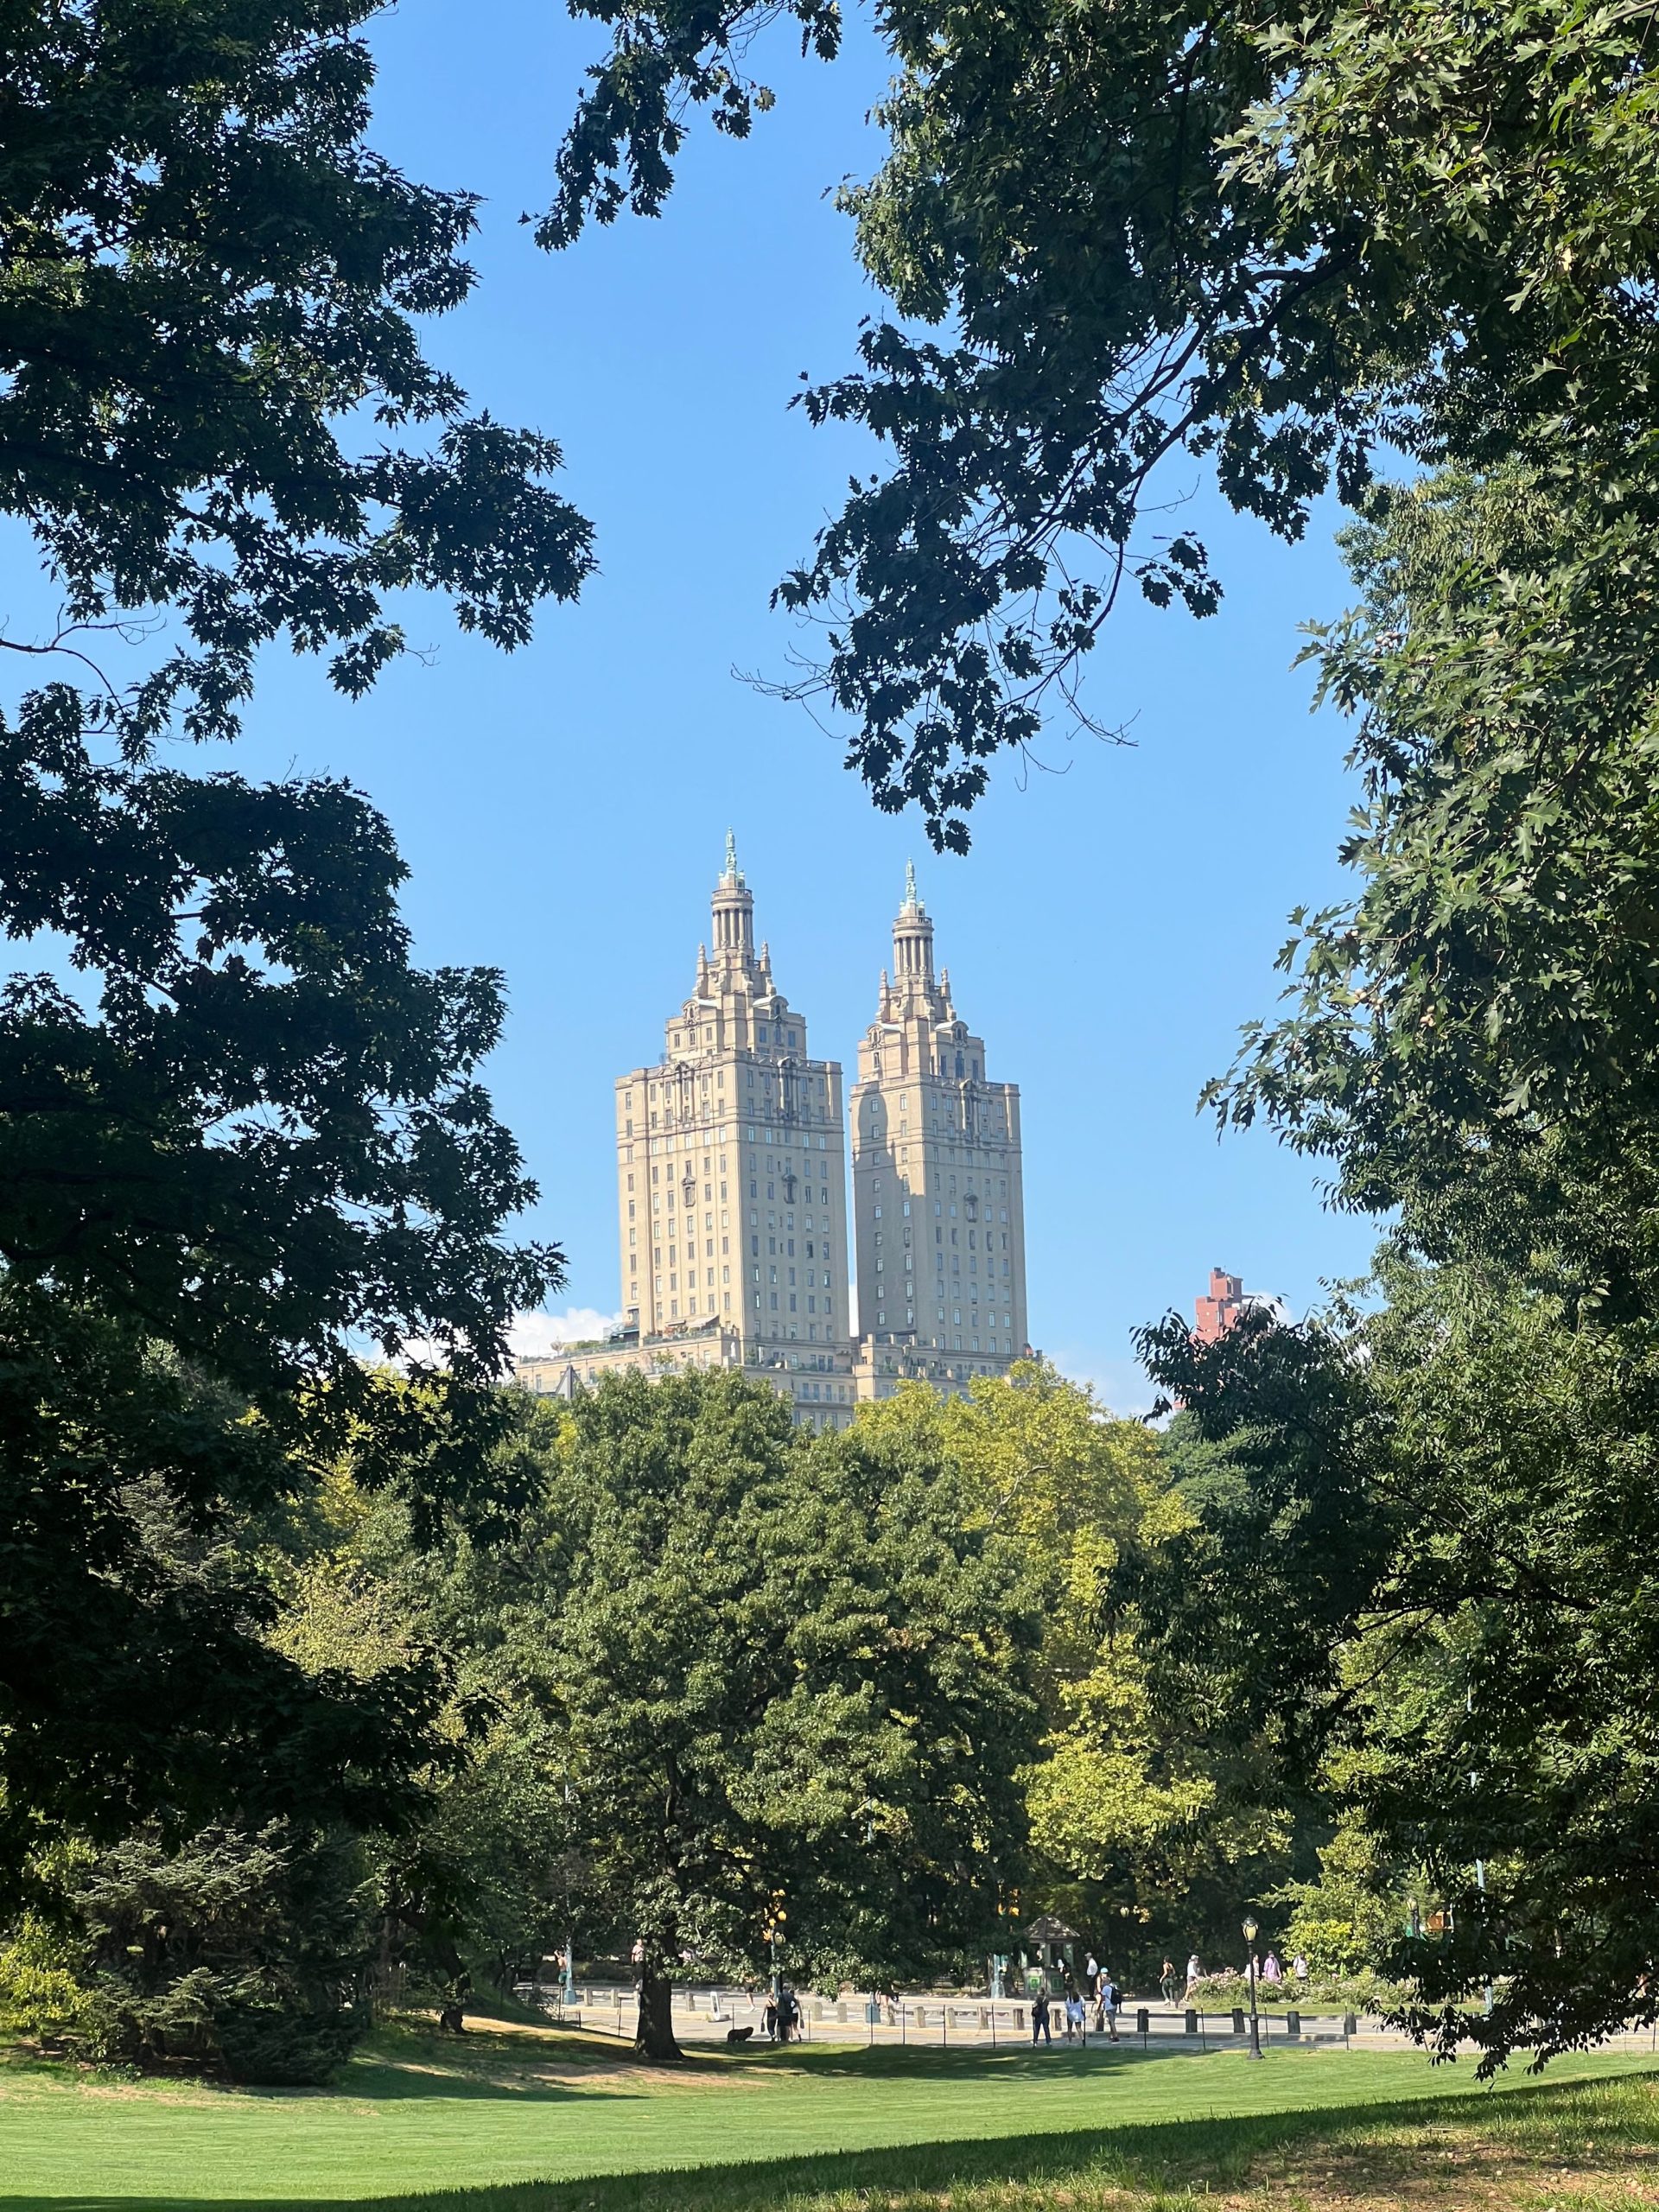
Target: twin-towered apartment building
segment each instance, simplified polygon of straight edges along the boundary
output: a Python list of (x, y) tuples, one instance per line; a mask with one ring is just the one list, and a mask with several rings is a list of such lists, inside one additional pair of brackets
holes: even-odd
[[(806, 1023), (775, 985), (767, 945), (754, 945), (753, 899), (728, 837), (725, 865), (713, 894), (712, 950), (700, 946), (695, 991), (665, 1025), (663, 1058), (616, 1084), (616, 1140), (623, 1324), (607, 1341), (518, 1363), (518, 1381), (534, 1391), (567, 1395), (616, 1368), (740, 1365), (757, 1372), (793, 1401), (797, 1420), (827, 1427), (845, 1425), (857, 1400), (887, 1395), (905, 1377), (959, 1390), (975, 1376), (1001, 1373), (1028, 1348), (1018, 1088), (988, 1078), (984, 1044), (956, 1014), (947, 970), (934, 972), (932, 926), (908, 872), (876, 1017), (861, 1043), (852, 1102), (853, 1247), (849, 1250), (842, 1065), (810, 1055)], [(857, 1317), (851, 1313), (855, 1254)]]

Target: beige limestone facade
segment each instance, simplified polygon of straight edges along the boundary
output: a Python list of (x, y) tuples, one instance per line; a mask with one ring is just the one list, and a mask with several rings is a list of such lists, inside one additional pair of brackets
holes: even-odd
[(1025, 1351), (1027, 1341), (1020, 1098), (1016, 1085), (988, 1078), (984, 1042), (958, 1017), (947, 970), (934, 972), (933, 926), (908, 872), (906, 898), (893, 925), (892, 976), (883, 972), (876, 1016), (859, 1046), (859, 1080), (853, 1091), (853, 1187), (860, 1336), (867, 1343), (893, 1342), (926, 1366), (998, 1372)]
[(984, 1078), (984, 1046), (955, 1015), (947, 975), (933, 977), (931, 924), (916, 895), (912, 872), (894, 929), (894, 981), (884, 977), (878, 1015), (861, 1045), (852, 1134), (859, 1315), (855, 1335), (848, 1237), (842, 1067), (810, 1053), (806, 1020), (776, 986), (766, 944), (754, 944), (753, 899), (728, 836), (725, 864), (712, 897), (712, 947), (699, 946), (695, 989), (665, 1022), (662, 1058), (615, 1084), (616, 1169), (623, 1323), (606, 1341), (517, 1363), (518, 1381), (533, 1392), (568, 1396), (621, 1368), (658, 1373), (686, 1367), (741, 1367), (772, 1382), (805, 1425), (845, 1427), (857, 1401), (885, 1396), (910, 1377), (959, 1391), (976, 1374), (1001, 1373), (1027, 1345), (1018, 1090)]

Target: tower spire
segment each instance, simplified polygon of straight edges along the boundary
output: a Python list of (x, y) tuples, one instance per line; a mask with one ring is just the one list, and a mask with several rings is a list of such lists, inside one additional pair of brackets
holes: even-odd
[(895, 982), (902, 990), (918, 984), (925, 988), (931, 987), (933, 955), (933, 925), (918, 897), (913, 861), (906, 861), (905, 897), (893, 925), (893, 967)]
[(715, 885), (712, 900), (713, 931), (715, 961), (724, 968), (734, 962), (745, 966), (753, 959), (753, 899), (737, 861), (734, 831), (728, 829), (726, 834), (723, 868)]

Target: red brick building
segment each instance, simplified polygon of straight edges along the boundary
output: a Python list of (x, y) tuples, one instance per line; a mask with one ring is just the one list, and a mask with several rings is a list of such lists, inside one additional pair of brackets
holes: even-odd
[(1233, 1325), (1247, 1302), (1242, 1278), (1212, 1267), (1210, 1274), (1209, 1294), (1195, 1300), (1195, 1335), (1200, 1343), (1211, 1344), (1218, 1340)]

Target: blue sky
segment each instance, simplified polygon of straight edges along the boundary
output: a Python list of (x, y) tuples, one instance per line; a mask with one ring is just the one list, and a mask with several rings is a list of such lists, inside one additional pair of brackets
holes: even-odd
[(989, 1073), (1022, 1086), (1031, 1314), (1035, 1339), (1125, 1409), (1146, 1403), (1128, 1331), (1198, 1293), (1213, 1262), (1304, 1308), (1322, 1278), (1355, 1271), (1370, 1247), (1368, 1229), (1324, 1211), (1313, 1172), (1262, 1135), (1218, 1141), (1193, 1109), (1201, 1084), (1228, 1064), (1239, 1023), (1269, 1007), (1287, 910), (1336, 892), (1335, 847), (1349, 804), (1340, 723), (1309, 715), (1307, 671), (1291, 672), (1300, 622), (1344, 601), (1328, 515), (1296, 549), (1221, 511), (1194, 467), (1182, 481), (1228, 588), (1224, 610), (1209, 623), (1127, 606), (1096, 658), (1085, 696), (1101, 719), (1132, 721), (1131, 748), (1053, 733), (1039, 773), (1001, 770), (965, 861), (933, 858), (916, 823), (878, 816), (806, 715), (736, 681), (734, 668), (782, 672), (794, 633), (766, 598), (865, 454), (786, 409), (801, 370), (828, 376), (849, 363), (857, 319), (874, 306), (827, 190), (874, 165), (879, 143), (865, 118), (886, 72), (873, 40), (855, 29), (842, 63), (802, 64), (784, 35), (760, 63), (780, 98), (747, 146), (696, 133), (664, 219), (592, 233), (566, 257), (538, 254), (517, 217), (547, 200), (553, 151), (594, 36), (525, 0), (413, 1), (382, 22), (376, 144), (418, 177), (485, 194), (480, 293), (432, 334), (432, 350), (497, 416), (542, 428), (564, 444), (567, 491), (596, 523), (601, 569), (576, 607), (550, 612), (531, 649), (509, 658), (459, 635), (442, 607), (415, 607), (409, 625), (430, 653), (395, 668), (365, 703), (336, 700), (315, 664), (271, 659), (240, 765), (345, 772), (389, 814), (414, 874), (406, 904), (425, 960), (488, 962), (507, 971), (512, 1020), (490, 1081), (543, 1188), (533, 1231), (558, 1237), (570, 1256), (566, 1306), (608, 1313), (618, 1303), (610, 1130), (612, 1077), (659, 1049), (662, 1017), (689, 989), (725, 829), (734, 827), (780, 985), (811, 1022), (815, 1051), (851, 1062), (873, 1004), (907, 855), (913, 855), (963, 1015), (988, 1039)]

